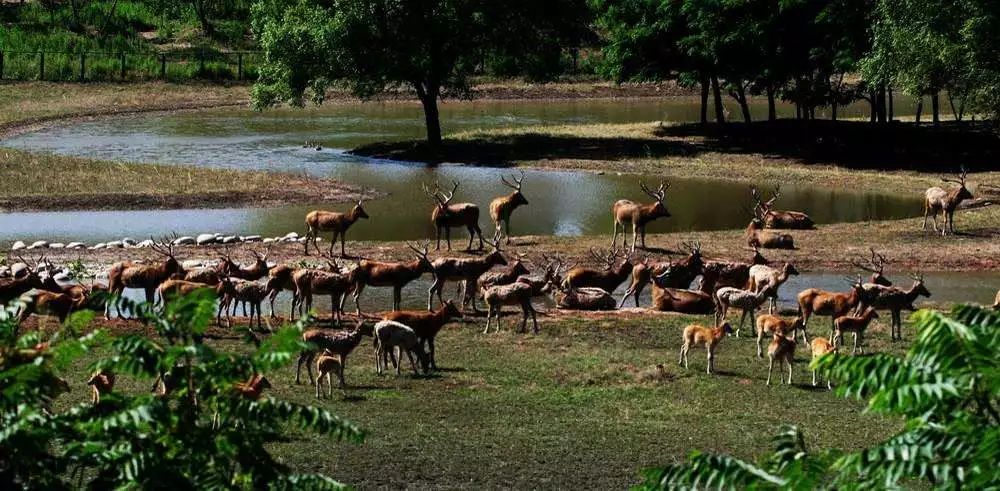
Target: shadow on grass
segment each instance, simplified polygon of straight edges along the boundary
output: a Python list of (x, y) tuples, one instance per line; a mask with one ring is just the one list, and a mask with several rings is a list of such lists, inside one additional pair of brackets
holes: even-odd
[(797, 159), (805, 163), (832, 164), (858, 169), (908, 170), (939, 173), (956, 171), (962, 164), (973, 171), (997, 170), (1000, 159), (1000, 140), (990, 122), (943, 123), (936, 127), (926, 123), (918, 126), (912, 123), (875, 124), (857, 121), (813, 121), (779, 120), (771, 122), (716, 124), (688, 124), (657, 127), (649, 138), (581, 137), (532, 133), (499, 135), (467, 140), (446, 139), (439, 148), (433, 149), (422, 142), (375, 143), (357, 148), (351, 152), (362, 156), (429, 163), (460, 162), (486, 166), (508, 166), (512, 162), (523, 160), (564, 159), (611, 160), (681, 156), (692, 157), (704, 152), (749, 153)]

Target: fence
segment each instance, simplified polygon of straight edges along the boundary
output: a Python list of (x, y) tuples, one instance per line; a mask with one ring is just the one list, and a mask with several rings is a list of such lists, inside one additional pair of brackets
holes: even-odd
[(248, 51), (234, 52), (221, 52), (205, 50), (177, 53), (89, 51), (73, 52), (0, 50), (0, 80), (90, 81), (132, 81), (155, 80), (177, 81), (195, 79), (224, 80), (243, 80), (256, 78), (261, 53)]

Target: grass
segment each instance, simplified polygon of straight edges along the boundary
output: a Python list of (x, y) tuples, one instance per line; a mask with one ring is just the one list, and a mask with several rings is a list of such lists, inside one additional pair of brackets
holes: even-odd
[[(298, 434), (273, 448), (281, 460), (300, 470), (323, 472), (360, 488), (407, 486), (417, 488), (620, 488), (635, 483), (641, 468), (681, 460), (694, 448), (752, 458), (770, 449), (770, 439), (782, 424), (797, 424), (804, 430), (811, 448), (857, 449), (880, 440), (901, 429), (901, 421), (863, 412), (863, 405), (809, 385), (808, 354), (799, 352), (792, 385), (764, 385), (767, 363), (756, 358), (752, 339), (724, 339), (718, 351), (716, 375), (705, 375), (705, 350), (692, 350), (689, 370), (676, 365), (681, 330), (687, 323), (706, 319), (670, 315), (624, 320), (616, 315), (596, 318), (544, 318), (540, 335), (513, 334), (509, 317), (501, 334), (481, 335), (481, 320), (447, 327), (437, 340), (440, 371), (430, 376), (375, 375), (370, 342), (366, 341), (348, 358), (346, 378), (351, 387), (319, 403), (369, 431), (364, 445), (338, 444), (322, 438)], [(268, 395), (300, 402), (315, 402), (312, 386), (294, 384), (294, 366), (268, 375), (274, 386)], [(86, 399), (88, 393), (81, 389), (91, 358), (80, 362), (70, 373), (73, 392), (56, 402), (63, 408)], [(902, 352), (904, 343), (891, 343), (883, 326), (877, 326), (868, 338), (870, 351)], [(119, 390), (148, 391), (147, 383), (119, 378)], [(234, 340), (214, 341), (216, 348), (227, 350), (246, 349)], [(824, 335), (827, 322), (812, 322), (811, 334)], [(656, 364), (663, 364), (663, 375), (657, 375)]]

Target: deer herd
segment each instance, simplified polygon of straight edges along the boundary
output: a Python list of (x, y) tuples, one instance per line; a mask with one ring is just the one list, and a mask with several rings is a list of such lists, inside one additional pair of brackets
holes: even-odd
[[(42, 257), (10, 279), (0, 279), (0, 305), (20, 301), (19, 320), (31, 314), (52, 315), (63, 321), (73, 311), (88, 309), (123, 315), (117, 302), (105, 300), (121, 295), (126, 288), (143, 290), (146, 301), (166, 304), (200, 289), (211, 291), (219, 300), (216, 323), (230, 325), (238, 307), (249, 313), (249, 330), (259, 335), (265, 329), (261, 305), (270, 301), (270, 318), (276, 318), (275, 300), (282, 291), (293, 294), (288, 319), (309, 314), (315, 296), (330, 297), (331, 323), (341, 324), (347, 295), (353, 296), (358, 325), (351, 330), (310, 329), (302, 337), (317, 349), (302, 354), (297, 365), (305, 364), (311, 381), (314, 360), (319, 377), (315, 382), (318, 397), (324, 374), (328, 384), (335, 373), (343, 386), (346, 358), (366, 334), (374, 338), (378, 373), (391, 362), (399, 372), (402, 353), (406, 353), (414, 370), (435, 368), (434, 340), (443, 325), (462, 317), (469, 306), (477, 314), (480, 299), (486, 308), (485, 333), (501, 330), (501, 311), (507, 305), (521, 308), (521, 332), (531, 319), (534, 332), (539, 332), (534, 299), (550, 295), (557, 308), (579, 310), (621, 310), (631, 296), (637, 308), (644, 287), (652, 286), (651, 310), (713, 316), (713, 328), (693, 323), (683, 330), (680, 363), (686, 367), (690, 348), (706, 346), (709, 374), (714, 371), (716, 350), (726, 335), (739, 337), (746, 322), (757, 341), (757, 356), (763, 358), (762, 340), (770, 336), (768, 384), (774, 363), (789, 365), (788, 383), (798, 335), (816, 357), (839, 348), (845, 332), (853, 335), (852, 354), (862, 349), (866, 329), (881, 311), (890, 313), (891, 339), (902, 339), (901, 311), (914, 309), (916, 299), (931, 296), (919, 274), (908, 288), (893, 285), (884, 274), (889, 260), (874, 249), (852, 263), (871, 276), (848, 279), (849, 289), (841, 292), (808, 287), (797, 294), (797, 315), (783, 318), (778, 311), (778, 291), (798, 272), (792, 263), (772, 264), (761, 251), (796, 248), (787, 230), (814, 229), (815, 223), (806, 213), (774, 209), (782, 193), (778, 186), (766, 201), (756, 186), (749, 189), (752, 206), (744, 241), (753, 254), (747, 261), (705, 259), (699, 243), (682, 243), (683, 258), (656, 261), (636, 251), (646, 250), (646, 227), (655, 220), (672, 217), (665, 200), (670, 183), (663, 182), (654, 190), (639, 182), (639, 189), (652, 200), (646, 204), (624, 199), (612, 203), (613, 237), (608, 250), (590, 249), (590, 264), (567, 264), (561, 257), (542, 255), (540, 263), (501, 251), (501, 244), (510, 244), (512, 215), (517, 208), (530, 205), (522, 190), (525, 174), (499, 178), (511, 192), (493, 200), (488, 207), (496, 229), (490, 241), (483, 240), (477, 204), (452, 202), (461, 184), (454, 180), (447, 192), (438, 184), (422, 186), (432, 204), (430, 221), (435, 231), (435, 250), (440, 251), (443, 233), (447, 251), (451, 250), (451, 228), (466, 228), (470, 253), (478, 238), (478, 255), (430, 257), (430, 241), (420, 245), (408, 244), (408, 260), (384, 261), (348, 256), (345, 244), (348, 231), (360, 219), (367, 219), (364, 189), (353, 207), (345, 212), (317, 210), (306, 214), (305, 256), (311, 248), (325, 260), (321, 266), (268, 263), (268, 251), (250, 251), (254, 259), (248, 267), (236, 263), (226, 251), (215, 266), (185, 270), (169, 240), (155, 241), (151, 249), (160, 259), (152, 262), (124, 261), (110, 266), (107, 286), (62, 285), (43, 272), (52, 265)], [(938, 233), (937, 214), (946, 216), (940, 234), (955, 233), (953, 214), (961, 201), (971, 199), (964, 169), (957, 179), (943, 178), (959, 186), (949, 191), (934, 186), (926, 191), (924, 226), (932, 214), (934, 231)], [(366, 287), (392, 288), (392, 303), (374, 326), (366, 324), (359, 300)], [(402, 310), (402, 289), (425, 274), (432, 278), (425, 311)], [(830, 317), (830, 335), (809, 341), (808, 326), (813, 316)], [(461, 295), (453, 301), (443, 298), (449, 280), (461, 286)], [(323, 253), (317, 244), (320, 232), (331, 232), (329, 251)], [(741, 313), (736, 329), (727, 320), (731, 309)], [(339, 238), (342, 262), (338, 262), (333, 250)], [(612, 295), (629, 282), (619, 302)], [(631, 245), (625, 229), (628, 224), (632, 226)]]

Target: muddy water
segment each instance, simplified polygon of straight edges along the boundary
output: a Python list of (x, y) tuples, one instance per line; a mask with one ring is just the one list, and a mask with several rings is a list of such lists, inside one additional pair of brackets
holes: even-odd
[[(488, 233), (491, 226), (484, 210), (491, 199), (508, 191), (497, 180), (502, 170), (444, 165), (434, 168), (409, 163), (374, 160), (348, 155), (345, 150), (368, 142), (420, 138), (424, 132), (419, 108), (406, 103), (336, 105), (300, 111), (285, 109), (258, 113), (236, 108), (101, 120), (52, 128), (5, 141), (2, 145), (61, 154), (146, 162), (183, 163), (202, 166), (287, 171), (335, 178), (389, 192), (391, 197), (367, 205), (372, 219), (354, 226), (351, 238), (378, 240), (416, 239), (428, 236), (430, 203), (418, 183), (462, 181), (455, 201), (470, 201), (484, 209), (481, 224)], [(0, 241), (40, 239), (102, 241), (128, 236), (141, 237), (172, 231), (185, 235), (203, 233), (282, 235), (290, 231), (304, 232), (303, 217), (309, 209), (340, 207), (320, 204), (259, 209), (22, 213), (0, 215)], [(530, 205), (515, 214), (515, 234), (588, 235), (610, 233), (610, 203), (621, 198), (644, 199), (634, 176), (555, 171), (529, 171), (523, 188)], [(540, 102), (480, 102), (444, 104), (443, 119), (446, 131), (531, 125), (605, 122), (688, 121), (697, 117), (697, 103), (689, 101), (643, 99)], [(733, 183), (674, 178), (666, 202), (674, 217), (653, 223), (650, 232), (725, 229), (746, 225), (747, 187)], [(872, 193), (856, 193), (784, 183), (781, 207), (808, 211), (818, 223), (898, 218), (920, 214), (919, 199)]]

